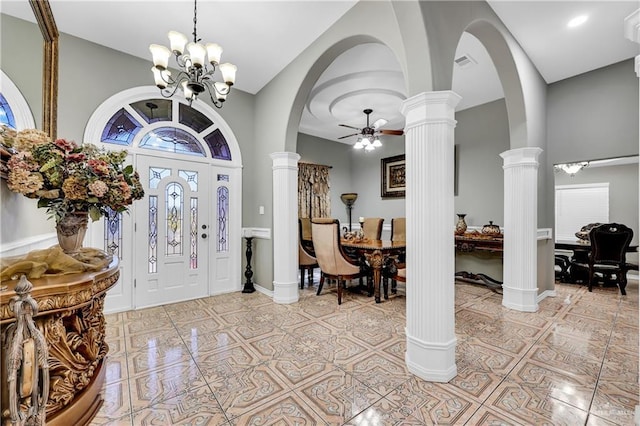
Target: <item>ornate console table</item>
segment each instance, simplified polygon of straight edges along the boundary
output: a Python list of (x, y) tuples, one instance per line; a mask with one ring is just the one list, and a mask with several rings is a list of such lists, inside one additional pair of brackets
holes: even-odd
[[(81, 425), (88, 424), (98, 411), (103, 401), (101, 393), (106, 371), (103, 367), (103, 362), (109, 348), (105, 342), (105, 322), (103, 311), (105, 294), (119, 279), (118, 259), (114, 259), (102, 271), (50, 276), (30, 280), (34, 286), (30, 294), (37, 303), (38, 311), (34, 318), (37, 327), (44, 335), (49, 354), (49, 392), (46, 407), (46, 423), (53, 426)], [(16, 295), (14, 290), (18, 280), (2, 281), (3, 289), (0, 293), (0, 339), (3, 360), (7, 358), (7, 327), (16, 320), (8, 302)], [(10, 424), (8, 396), (7, 367), (3, 361), (0, 371), (1, 407), (1, 425)]]
[[(489, 257), (497, 257), (502, 258), (503, 246), (503, 237), (501, 233), (499, 236), (487, 235), (476, 232), (468, 232), (463, 235), (455, 235), (455, 248), (458, 253), (463, 253)], [(480, 283), (494, 289), (502, 289), (502, 282), (493, 278), (486, 274), (482, 273), (473, 273), (465, 271), (459, 271), (455, 273), (456, 278), (475, 283)]]

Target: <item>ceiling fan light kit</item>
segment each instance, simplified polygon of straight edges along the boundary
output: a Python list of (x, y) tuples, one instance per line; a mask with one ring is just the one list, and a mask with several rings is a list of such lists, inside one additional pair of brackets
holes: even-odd
[(379, 135), (394, 135), (399, 136), (404, 134), (403, 130), (391, 130), (379, 129), (387, 123), (387, 120), (380, 118), (370, 125), (370, 114), (374, 111), (371, 109), (364, 109), (363, 112), (367, 118), (365, 128), (360, 128), (344, 124), (338, 124), (341, 126), (357, 130), (360, 132), (342, 136), (337, 139), (341, 139), (354, 136), (359, 136), (356, 142), (352, 147), (357, 150), (363, 149), (368, 152), (372, 151), (383, 146), (379, 138)]

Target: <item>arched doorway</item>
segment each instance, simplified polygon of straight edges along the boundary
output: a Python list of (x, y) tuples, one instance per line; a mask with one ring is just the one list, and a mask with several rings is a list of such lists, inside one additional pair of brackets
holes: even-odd
[(127, 149), (131, 161), (140, 175), (146, 196), (134, 205), (130, 215), (115, 214), (92, 225), (89, 231), (93, 246), (103, 248), (121, 259), (121, 280), (107, 296), (107, 310), (113, 311), (139, 308), (240, 290), (241, 254), (240, 221), (242, 177), (240, 152), (234, 134), (216, 111), (202, 102), (194, 102), (191, 106), (182, 98), (163, 99), (154, 87), (141, 87), (122, 92), (111, 97), (98, 107), (90, 119), (85, 134), (85, 141), (96, 141), (106, 149)]

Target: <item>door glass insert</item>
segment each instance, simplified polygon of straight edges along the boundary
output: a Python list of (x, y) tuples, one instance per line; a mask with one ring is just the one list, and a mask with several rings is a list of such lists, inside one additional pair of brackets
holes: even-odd
[(160, 121), (172, 121), (172, 103), (170, 100), (162, 99), (148, 99), (132, 103), (129, 105), (149, 124)]
[(220, 130), (217, 129), (212, 132), (204, 137), (205, 141), (209, 147), (213, 158), (224, 160), (231, 160), (231, 154), (226, 140), (224, 136)]
[(198, 263), (198, 244), (197, 246), (198, 238), (198, 198), (191, 198), (190, 201), (190, 269), (197, 269)]
[(158, 196), (149, 196), (149, 227), (148, 231), (149, 239), (149, 257), (148, 261), (149, 267), (149, 273), (157, 273), (157, 262), (158, 258), (157, 249), (157, 241), (158, 237), (157, 233), (158, 227), (157, 228), (158, 220)]
[(160, 181), (164, 178), (170, 175), (171, 170), (166, 168), (150, 167), (149, 170), (149, 187), (152, 189), (157, 189)]
[(179, 170), (178, 175), (184, 179), (186, 180), (190, 187), (191, 191), (196, 192), (197, 192), (198, 188), (198, 173), (193, 171)]
[(101, 137), (102, 142), (107, 143), (130, 146), (134, 138), (142, 127), (138, 121), (132, 117), (132, 115), (123, 108), (122, 108), (112, 116), (103, 130)]
[(182, 236), (183, 222), (183, 187), (179, 184), (174, 182), (167, 185), (166, 192), (166, 256), (175, 256), (183, 254), (183, 240)]
[(206, 116), (204, 114), (189, 106), (181, 103), (179, 106), (179, 122), (193, 129), (197, 132), (200, 133), (209, 127), (213, 125), (213, 121)]
[(217, 233), (217, 238), (218, 242), (217, 247), (217, 252), (224, 252), (228, 251), (228, 223), (229, 195), (229, 191), (227, 187), (222, 186), (217, 189), (217, 204), (218, 210)]

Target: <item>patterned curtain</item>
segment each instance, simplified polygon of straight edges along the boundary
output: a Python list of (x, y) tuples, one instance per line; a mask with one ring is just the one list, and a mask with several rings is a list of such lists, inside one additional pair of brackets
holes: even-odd
[(306, 163), (298, 163), (298, 217), (305, 217), (309, 218), (320, 217), (330, 217), (331, 213), (330, 196), (329, 171), (330, 166)]

